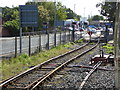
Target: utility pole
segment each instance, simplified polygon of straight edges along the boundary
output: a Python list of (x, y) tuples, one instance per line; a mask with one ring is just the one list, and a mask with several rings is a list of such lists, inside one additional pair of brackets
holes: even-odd
[[(75, 10), (76, 4), (74, 4), (74, 14), (75, 12)], [(75, 13), (74, 15), (73, 17), (75, 20), (76, 17)]]
[(91, 19), (92, 17), (92, 12), (91, 10), (90, 17)]
[(116, 6), (117, 6), (116, 11), (115, 25), (114, 39), (114, 44), (115, 44), (114, 46), (115, 50), (114, 48), (115, 55), (114, 59), (115, 65), (115, 88), (118, 90), (120, 90), (120, 3), (118, 0)]
[(75, 12), (75, 8), (76, 4), (74, 4), (74, 14)]
[(84, 30), (85, 28), (85, 9), (87, 8), (84, 8), (84, 14), (83, 12), (84, 16), (83, 25)]
[(85, 21), (85, 9), (87, 8), (84, 8), (84, 23)]

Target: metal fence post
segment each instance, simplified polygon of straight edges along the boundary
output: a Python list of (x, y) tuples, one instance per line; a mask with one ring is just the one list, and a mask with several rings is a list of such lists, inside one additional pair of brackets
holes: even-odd
[(75, 29), (74, 26), (73, 24), (73, 26), (72, 37), (72, 42), (74, 42), (75, 41), (74, 30)]
[(61, 30), (60, 32), (60, 45), (61, 43)]
[(78, 34), (74, 34), (76, 35), (76, 40), (78, 40), (79, 36), (78, 38)]
[(22, 27), (20, 27), (20, 55), (22, 52)]
[(41, 45), (41, 33), (39, 33), (39, 52), (42, 50)]
[(31, 37), (29, 33), (29, 57), (31, 54)]
[(69, 41), (71, 41), (71, 37), (70, 30), (69, 31)]
[(54, 45), (56, 48), (56, 31), (55, 29), (54, 38)]
[(17, 57), (17, 37), (15, 37), (15, 57)]
[(106, 25), (106, 29), (105, 33), (106, 37), (106, 41), (105, 41), (107, 44), (108, 40), (108, 34), (109, 36), (108, 32), (109, 34), (108, 29), (108, 25)]
[(67, 38), (66, 31), (65, 29), (65, 44), (67, 42)]
[(49, 31), (48, 33), (48, 38), (47, 42), (48, 40), (48, 46), (47, 44), (48, 47), (48, 51), (49, 49)]

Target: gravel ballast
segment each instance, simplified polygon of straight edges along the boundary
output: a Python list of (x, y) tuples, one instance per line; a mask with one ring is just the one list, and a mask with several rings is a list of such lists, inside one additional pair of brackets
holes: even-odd
[[(76, 60), (68, 65), (68, 67), (66, 67), (61, 71), (56, 73), (58, 74), (56, 75), (52, 78), (51, 79), (49, 82), (44, 84), (43, 87), (40, 87), (44, 90), (62, 90), (60, 89), (65, 90), (79, 90), (80, 88), (80, 86), (83, 80), (88, 73), (91, 69), (86, 68), (72, 67), (72, 66), (76, 65), (80, 66), (78, 65), (82, 65), (91, 66), (89, 65), (90, 57), (95, 55), (98, 54), (99, 54), (99, 47), (97, 47), (97, 48), (89, 53), (88, 53), (82, 57), (77, 60)], [(83, 90), (97, 89), (101, 90), (102, 88), (102, 90), (109, 89), (114, 89), (115, 83), (114, 76), (115, 78), (114, 73), (114, 71), (108, 71), (100, 70), (96, 70), (90, 77), (86, 83), (83, 88)], [(110, 65), (112, 64), (108, 64), (104, 66), (102, 64), (101, 68), (112, 69), (114, 69), (114, 66)]]

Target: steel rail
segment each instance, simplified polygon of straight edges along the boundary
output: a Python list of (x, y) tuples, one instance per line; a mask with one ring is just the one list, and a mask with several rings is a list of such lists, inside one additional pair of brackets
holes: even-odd
[(85, 44), (76, 49), (74, 49), (70, 51), (55, 57), (48, 60), (30, 69), (16, 76), (11, 78), (6, 81), (1, 83), (0, 86), (1, 87), (6, 87), (8, 84), (13, 82), (17, 80), (23, 76), (27, 74), (28, 74), (36, 69), (41, 67), (50, 62), (59, 58), (69, 54), (82, 48), (89, 44), (89, 42)]
[(85, 51), (74, 57), (70, 59), (61, 65), (57, 67), (57, 68), (53, 70), (46, 76), (35, 85), (30, 89), (32, 90), (36, 89), (38, 85), (42, 85), (42, 83), (51, 77), (53, 76), (51, 75), (53, 75), (62, 68), (64, 68), (64, 67), (68, 65), (66, 64), (68, 64), (74, 60), (82, 56), (96, 47), (97, 47), (98, 43), (99, 45), (99, 39), (98, 42), (96, 45), (89, 49)]
[(79, 88), (81, 90), (85, 84), (88, 79), (92, 74), (102, 63), (102, 61), (99, 61), (98, 63), (93, 66), (93, 68), (87, 75), (84, 79)]

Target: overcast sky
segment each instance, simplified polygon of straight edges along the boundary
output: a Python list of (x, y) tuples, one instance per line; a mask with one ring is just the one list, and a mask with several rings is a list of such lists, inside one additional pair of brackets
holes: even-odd
[(63, 4), (64, 5), (65, 5), (73, 10), (75, 10), (75, 12), (79, 15), (85, 16), (84, 15), (86, 16), (84, 17), (88, 17), (88, 15), (99, 15), (100, 14), (98, 10), (100, 10), (100, 8), (96, 8), (96, 4), (101, 1), (99, 0), (61, 0)]
[[(99, 15), (99, 11), (97, 11), (101, 9), (100, 8), (96, 8), (96, 4), (99, 2), (102, 2), (99, 0), (55, 0), (57, 1), (61, 1), (63, 5), (64, 5), (68, 8), (70, 8), (74, 11), (76, 12), (74, 13), (78, 13), (77, 14), (82, 16), (85, 17), (83, 16), (88, 17), (88, 15), (93, 15), (91, 16), (95, 15)], [(0, 7), (6, 7), (4, 6), (12, 7), (12, 5), (16, 6), (20, 5), (24, 5), (25, 3), (26, 2), (31, 0), (0, 0)]]

